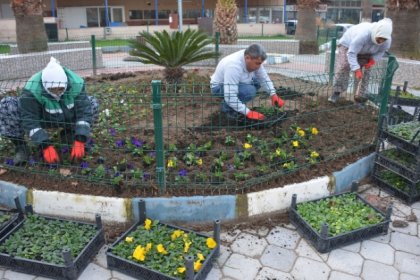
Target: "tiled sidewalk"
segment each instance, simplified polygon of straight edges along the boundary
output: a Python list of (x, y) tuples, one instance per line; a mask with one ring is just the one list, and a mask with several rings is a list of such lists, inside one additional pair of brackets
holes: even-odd
[[(379, 196), (388, 201), (394, 201), (392, 220), (406, 221), (409, 226), (399, 228), (391, 225), (388, 234), (360, 242), (334, 250), (329, 253), (321, 254), (312, 248), (305, 239), (301, 238), (292, 225), (280, 225), (271, 229), (263, 227), (257, 230), (237, 230), (230, 232), (223, 231), (222, 223), (222, 245), (221, 254), (207, 278), (209, 280), (251, 280), (255, 279), (266, 280), (298, 279), (319, 280), (327, 279), (338, 280), (364, 279), (369, 280), (420, 280), (420, 202), (408, 206), (380, 191), (376, 188), (371, 187), (361, 195), (372, 198)], [(135, 279), (107, 268), (105, 256), (106, 247), (103, 247), (93, 262), (87, 267), (78, 280), (129, 280)], [(46, 280), (47, 278), (18, 273), (0, 267), (0, 280)], [(408, 216), (412, 220), (415, 214), (417, 221), (407, 221)]]

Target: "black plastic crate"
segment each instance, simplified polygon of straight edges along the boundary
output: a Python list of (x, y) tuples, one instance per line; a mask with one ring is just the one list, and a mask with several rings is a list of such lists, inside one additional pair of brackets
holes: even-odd
[[(187, 269), (185, 278), (177, 278), (173, 276), (164, 274), (161, 272), (150, 268), (139, 263), (122, 258), (112, 252), (116, 245), (123, 241), (139, 226), (143, 226), (145, 219), (146, 221), (145, 203), (142, 199), (139, 206), (140, 217), (139, 221), (130, 228), (109, 247), (106, 252), (107, 264), (109, 269), (115, 270), (133, 277), (137, 279), (148, 280), (172, 280), (177, 279), (198, 280), (205, 279), (213, 266), (213, 263), (219, 255), (220, 247), (220, 222), (215, 220), (214, 238), (218, 245), (212, 250), (203, 263), (200, 270), (195, 275), (191, 266), (189, 271), (187, 263), (186, 265)], [(179, 227), (163, 223), (159, 223), (159, 224), (175, 230), (181, 230), (187, 233), (194, 233), (192, 231)], [(211, 236), (199, 234), (194, 232), (198, 236), (206, 238)], [(189, 259), (191, 265), (193, 260)]]
[(391, 96), (389, 96), (389, 98), (388, 102), (393, 104), (394, 105), (406, 106), (419, 107), (420, 105), (420, 99), (418, 98), (406, 98)]
[(412, 154), (412, 155), (416, 155), (417, 151), (419, 148), (419, 143), (413, 143), (407, 140), (401, 138), (387, 131), (383, 130), (381, 133), (381, 138), (385, 139), (385, 138), (391, 143), (402, 150)]
[(416, 170), (411, 169), (408, 167), (387, 157), (382, 153), (378, 153), (377, 156), (377, 161), (380, 165), (392, 170), (402, 176), (406, 178), (415, 183), (419, 182), (419, 174), (417, 174)]
[[(321, 253), (326, 253), (334, 249), (370, 238), (379, 235), (386, 234), (388, 230), (392, 208), (388, 207), (386, 215), (371, 205), (359, 195), (355, 194), (357, 199), (362, 201), (366, 205), (382, 216), (383, 221), (377, 224), (368, 226), (358, 229), (333, 236), (328, 236), (328, 227), (324, 224), (320, 233), (312, 227), (307, 221), (305, 221), (297, 211), (296, 194), (293, 194), (292, 201), (289, 213), (289, 220), (296, 228), (299, 233), (303, 236)], [(315, 202), (347, 194), (349, 193), (344, 193), (342, 194), (329, 196), (325, 198), (314, 200), (309, 202)]]
[(398, 197), (409, 204), (413, 203), (419, 200), (420, 200), (420, 191), (416, 189), (415, 183), (411, 182), (407, 182), (411, 185), (409, 185), (409, 189), (408, 191), (404, 191), (396, 187), (385, 181), (381, 178), (379, 177), (377, 172), (375, 172), (375, 173), (372, 177), (375, 184), (380, 188), (384, 190), (391, 195)]
[[(56, 264), (14, 256), (6, 253), (0, 253), (0, 265), (11, 269), (15, 271), (47, 277), (57, 279), (61, 279), (72, 280), (77, 278), (89, 263), (92, 258), (97, 254), (99, 250), (105, 243), (104, 234), (102, 227), (101, 219), (98, 214), (96, 217), (96, 224), (71, 221), (71, 222), (82, 225), (83, 224), (92, 226), (96, 228), (96, 234), (88, 243), (75, 259), (73, 259), (69, 250), (63, 248), (64, 265)], [(0, 245), (4, 243), (7, 239), (19, 230), (25, 224), (25, 218), (10, 232), (2, 238), (0, 240)], [(59, 219), (38, 215), (48, 220), (53, 220), (58, 221), (69, 222), (70, 220)]]
[(0, 211), (0, 216), (7, 215), (9, 216), (8, 220), (2, 223), (0, 223), (0, 239), (2, 238), (20, 222), (22, 218), (21, 217), (18, 213), (14, 213), (9, 211)]

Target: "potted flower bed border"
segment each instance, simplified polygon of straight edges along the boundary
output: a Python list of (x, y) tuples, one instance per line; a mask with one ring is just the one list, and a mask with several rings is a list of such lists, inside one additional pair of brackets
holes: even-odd
[[(89, 263), (90, 259), (94, 257), (105, 242), (100, 215), (96, 215), (96, 224), (79, 222), (55, 218), (34, 214), (31, 206), (27, 206), (26, 211), (27, 217), (23, 220), (11, 231), (0, 240), (0, 265), (4, 266), (16, 271), (48, 277), (56, 279), (77, 279), (79, 275)], [(82, 241), (78, 243), (70, 239), (79, 236)], [(62, 229), (70, 235), (66, 237), (59, 229)], [(57, 243), (62, 243), (67, 241), (67, 245), (60, 247)], [(25, 234), (25, 240), (20, 236)], [(73, 245), (73, 251), (69, 247)], [(61, 249), (60, 253), (56, 252)], [(67, 229), (71, 226), (71, 230)]]
[(4, 210), (0, 210), (0, 239), (2, 238), (20, 222), (23, 218), (23, 212), (18, 198), (16, 196), (15, 201), (17, 212), (15, 211)]
[[(296, 203), (297, 199), (297, 195), (293, 194), (289, 216), (290, 222), (295, 225), (299, 233), (305, 237), (320, 253), (326, 253), (338, 247), (361, 241), (379, 235), (387, 233), (389, 225), (392, 208), (388, 207), (386, 215), (371, 205), (358, 194), (351, 192), (330, 196), (321, 199), (300, 203)], [(313, 205), (324, 211), (320, 216), (315, 215)], [(306, 215), (305, 211), (310, 208), (312, 209)], [(366, 210), (358, 212), (361, 208)], [(329, 218), (330, 224), (326, 223)]]
[[(190, 280), (205, 279), (212, 267), (213, 261), (218, 257), (220, 249), (220, 221), (215, 221), (214, 226), (214, 236), (212, 237), (196, 233), (182, 228), (151, 220), (146, 218), (146, 208), (144, 200), (140, 200), (138, 205), (139, 213), (139, 221), (135, 224), (113, 243), (106, 252), (108, 268), (127, 274), (138, 279), (155, 279), (159, 280), (176, 279), (186, 279)], [(197, 243), (201, 239), (202, 244)]]

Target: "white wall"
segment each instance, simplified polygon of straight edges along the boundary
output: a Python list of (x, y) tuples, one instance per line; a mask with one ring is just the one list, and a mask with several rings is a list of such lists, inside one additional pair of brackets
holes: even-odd
[(87, 26), (87, 23), (86, 8), (74, 7), (69, 7), (65, 8), (59, 8), (58, 10), (59, 24), (59, 28), (80, 28), (81, 25), (86, 26)]

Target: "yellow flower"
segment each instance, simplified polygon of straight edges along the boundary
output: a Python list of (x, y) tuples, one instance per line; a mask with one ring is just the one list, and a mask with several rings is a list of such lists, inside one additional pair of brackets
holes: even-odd
[(243, 149), (248, 149), (252, 148), (252, 144), (246, 143), (244, 143), (243, 147), (245, 148)]
[(181, 267), (177, 268), (177, 271), (180, 273), (184, 273), (186, 270), (186, 268), (184, 267)]
[(197, 165), (201, 166), (203, 163), (203, 161), (200, 157), (199, 160), (198, 158), (196, 162), (197, 164)]
[(317, 128), (313, 127), (312, 129), (311, 127), (311, 132), (313, 135), (317, 135), (319, 132)]
[(130, 243), (132, 243), (134, 238), (132, 237), (126, 237), (125, 240), (125, 242)]
[(206, 258), (204, 258), (203, 254), (199, 253), (197, 253), (198, 260), (202, 261)]
[(211, 249), (215, 248), (217, 245), (216, 241), (213, 238), (209, 237), (208, 239), (207, 237), (206, 243), (207, 247)]
[(132, 257), (138, 260), (143, 261), (145, 260), (145, 255), (146, 253), (145, 248), (141, 247), (143, 246), (138, 245), (134, 251), (132, 256), (134, 256)]
[(189, 242), (185, 242), (184, 245), (184, 253), (187, 253), (188, 252), (190, 247), (192, 243), (191, 241), (187, 241)]
[(198, 269), (199, 271), (202, 265), (199, 259), (198, 261), (194, 262), (194, 272), (195, 270), (197, 273)]
[(150, 250), (151, 250), (152, 246), (152, 243), (147, 243), (146, 248), (145, 247), (146, 252)]
[(172, 168), (175, 167), (175, 162), (174, 161), (170, 159), (171, 160), (168, 160), (167, 166), (168, 168)]
[(312, 151), (310, 155), (311, 158), (315, 159), (319, 157), (319, 153), (315, 152), (317, 151)]
[(281, 156), (281, 149), (279, 148), (277, 148), (275, 152), (276, 156)]
[(299, 141), (292, 141), (292, 146), (296, 148), (299, 147)]
[(144, 226), (146, 230), (150, 230), (152, 223), (153, 222), (149, 219), (146, 219), (144, 225)]
[(173, 241), (179, 237), (184, 234), (184, 231), (180, 230), (176, 230), (172, 233), (171, 238), (172, 242)]
[(299, 136), (304, 137), (305, 135), (305, 131), (301, 129), (300, 129), (296, 132), (298, 132)]
[(157, 247), (157, 251), (160, 253), (165, 255), (168, 254), (168, 253), (162, 244), (158, 244)]

